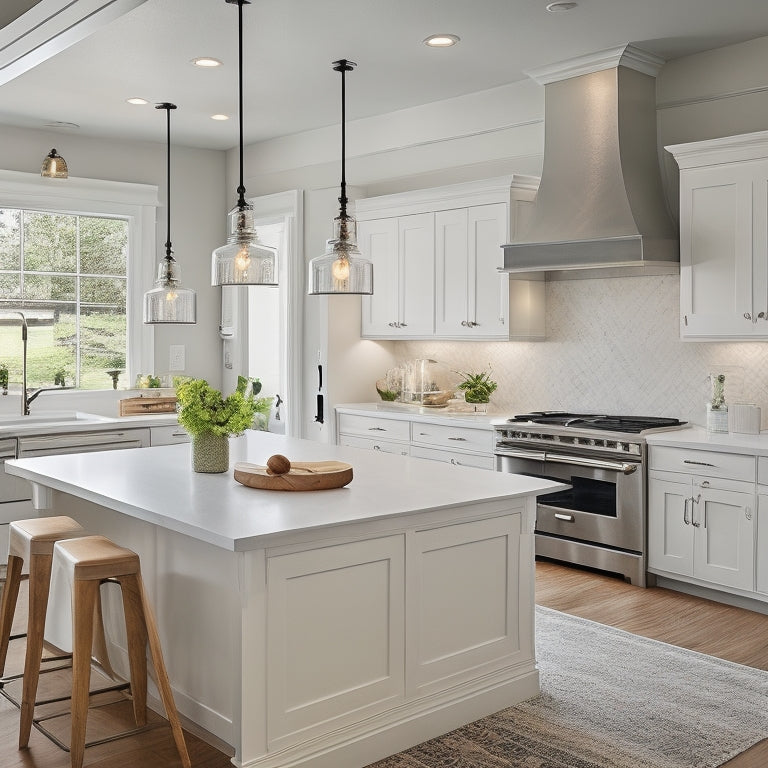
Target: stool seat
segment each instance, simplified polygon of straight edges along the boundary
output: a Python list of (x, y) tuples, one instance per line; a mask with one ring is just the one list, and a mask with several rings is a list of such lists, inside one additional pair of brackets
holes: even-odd
[[(146, 724), (147, 674), (147, 644), (154, 665), (157, 688), (170, 725), (178, 753), (185, 768), (191, 765), (162, 654), (156, 624), (142, 579), (138, 554), (116, 544), (104, 536), (87, 536), (57, 541), (53, 547), (54, 568), (69, 580), (72, 592), (72, 631), (73, 645), (70, 759), (71, 768), (82, 768), (84, 754), (93, 640), (93, 623), (101, 583), (106, 580), (115, 581), (120, 585), (124, 609), (133, 711), (137, 726)], [(22, 702), (34, 702), (37, 680), (31, 677), (29, 685), (25, 674)], [(29, 734), (32, 718), (29, 709), (22, 708), (20, 734)]]
[(34, 666), (38, 668), (42, 654), (43, 632), (49, 592), (53, 548), (56, 541), (82, 536), (84, 531), (78, 522), (67, 516), (54, 516), (12, 521), (9, 526), (9, 553), (6, 580), (0, 604), (0, 677), (4, 674), (14, 614), (16, 608), (23, 567), (27, 565), (29, 569), (29, 603), (27, 627), (27, 643), (25, 668)]
[(58, 516), (29, 519), (12, 522), (9, 527), (9, 555), (28, 560), (31, 554), (52, 554), (54, 543), (59, 540), (82, 536), (84, 531), (81, 525), (71, 518), (66, 516)]
[(119, 576), (139, 573), (140, 567), (139, 556), (134, 552), (116, 544), (106, 537), (97, 535), (70, 539), (57, 550), (58, 564), (73, 580), (101, 580)]

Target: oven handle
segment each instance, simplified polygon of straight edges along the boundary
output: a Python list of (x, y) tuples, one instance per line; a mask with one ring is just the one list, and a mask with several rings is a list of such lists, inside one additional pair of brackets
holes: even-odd
[(533, 460), (543, 462), (545, 459), (545, 453), (542, 451), (538, 451), (524, 450), (515, 448), (511, 448), (504, 445), (497, 445), (495, 452), (495, 455), (500, 456), (506, 456)]
[(633, 463), (613, 461), (602, 459), (595, 459), (587, 457), (579, 457), (566, 455), (546, 453), (545, 457), (547, 461), (598, 469), (603, 469), (621, 472), (626, 475), (634, 473), (639, 467), (639, 463)]

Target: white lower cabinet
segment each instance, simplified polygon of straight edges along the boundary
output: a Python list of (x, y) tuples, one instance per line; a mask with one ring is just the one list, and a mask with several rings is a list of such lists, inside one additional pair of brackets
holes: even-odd
[(434, 419), (427, 421), (419, 420), (418, 415), (406, 413), (383, 417), (372, 415), (344, 412), (337, 412), (337, 441), (339, 445), (424, 458), (464, 466), (493, 470), (496, 466), (493, 451), (493, 430), (490, 424), (470, 427), (434, 423)]
[[(659, 451), (651, 445), (648, 493), (648, 569), (653, 573), (677, 576), (714, 586), (748, 592), (755, 592), (756, 495), (755, 490), (755, 457), (751, 456), (668, 448)], [(717, 458), (720, 454), (740, 479), (718, 477)], [(659, 465), (695, 468), (703, 474), (662, 471)], [(713, 473), (709, 475), (702, 473), (711, 468)]]
[(768, 487), (764, 492), (758, 494), (756, 552), (756, 591), (760, 594), (768, 596)]

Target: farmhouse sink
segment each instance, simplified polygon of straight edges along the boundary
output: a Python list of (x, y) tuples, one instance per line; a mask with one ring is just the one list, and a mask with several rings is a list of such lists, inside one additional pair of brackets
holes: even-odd
[(101, 422), (111, 420), (106, 417), (79, 411), (52, 411), (24, 416), (16, 414), (14, 415), (0, 415), (0, 427), (25, 426), (45, 424), (57, 425), (68, 424), (79, 424), (91, 422)]

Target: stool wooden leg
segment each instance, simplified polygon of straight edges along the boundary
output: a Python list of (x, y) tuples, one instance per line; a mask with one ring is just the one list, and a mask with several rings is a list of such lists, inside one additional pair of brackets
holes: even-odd
[(8, 560), (5, 584), (3, 588), (2, 599), (0, 606), (0, 677), (4, 674), (5, 666), (15, 610), (17, 602), (23, 564), (22, 558), (11, 554)]
[(130, 682), (133, 701), (134, 714), (137, 725), (142, 726), (146, 724), (147, 714), (146, 710), (147, 690), (147, 659), (146, 655), (147, 641), (147, 632), (141, 597), (137, 587), (135, 576), (124, 576), (119, 578), (123, 599), (130, 670)]
[(157, 687), (171, 727), (174, 740), (184, 768), (192, 768), (177, 710), (175, 704), (169, 679), (163, 658), (156, 622), (146, 592), (142, 578), (139, 572), (134, 578), (140, 595), (143, 612), (146, 623), (150, 652), (155, 670)]
[(104, 628), (102, 601), (100, 590), (97, 599), (94, 613), (93, 634), (93, 656), (107, 675), (114, 680), (116, 675), (111, 665), (109, 658)]
[(52, 560), (52, 555), (35, 554), (30, 557), (29, 592), (29, 611), (27, 627), (27, 639), (22, 694), (19, 739), (19, 748), (24, 748), (28, 745), (34, 713), (35, 701), (38, 686), (43, 646), (45, 622), (50, 584)]
[(70, 763), (72, 768), (81, 768), (83, 763), (85, 743), (87, 715), (88, 710), (93, 632), (93, 615), (99, 587), (99, 582), (95, 580), (76, 580), (73, 587), (73, 649), (71, 723)]

